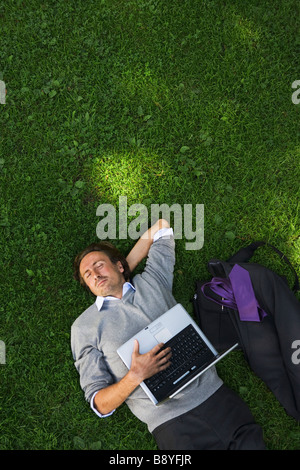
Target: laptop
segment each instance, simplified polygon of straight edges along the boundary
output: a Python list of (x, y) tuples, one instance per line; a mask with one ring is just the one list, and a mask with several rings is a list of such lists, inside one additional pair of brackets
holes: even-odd
[(168, 399), (172, 398), (186, 387), (193, 381), (237, 347), (238, 343), (233, 344), (230, 348), (220, 353), (213, 346), (197, 324), (183, 307), (182, 305), (178, 303), (147, 326), (141, 330), (116, 350), (118, 354), (128, 369), (130, 369), (131, 363), (131, 359), (135, 338), (139, 343), (139, 350), (140, 354), (146, 353), (159, 343), (164, 343), (164, 347), (171, 347), (172, 354), (171, 361), (171, 365), (166, 369), (143, 381), (140, 385), (154, 405), (158, 405)]

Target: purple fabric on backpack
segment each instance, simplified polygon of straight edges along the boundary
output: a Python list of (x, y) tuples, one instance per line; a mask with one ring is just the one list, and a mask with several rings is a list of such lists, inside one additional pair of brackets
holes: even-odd
[[(237, 310), (241, 321), (251, 321), (260, 322), (267, 314), (259, 305), (255, 296), (248, 271), (237, 264), (235, 264), (232, 269), (229, 275), (229, 279), (225, 278), (214, 277), (210, 282), (204, 284), (201, 288), (204, 295), (209, 299), (221, 305)], [(214, 293), (221, 297), (222, 300), (217, 300), (207, 295), (204, 290), (208, 286)]]

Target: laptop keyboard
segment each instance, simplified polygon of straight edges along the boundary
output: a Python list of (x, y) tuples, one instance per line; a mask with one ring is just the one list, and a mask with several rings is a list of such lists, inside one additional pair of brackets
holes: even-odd
[(163, 348), (171, 347), (172, 354), (171, 361), (171, 365), (166, 369), (145, 380), (144, 381), (158, 401), (165, 398), (171, 394), (179, 387), (183, 385), (199, 372), (214, 356), (212, 352), (192, 325), (188, 326), (164, 344)]

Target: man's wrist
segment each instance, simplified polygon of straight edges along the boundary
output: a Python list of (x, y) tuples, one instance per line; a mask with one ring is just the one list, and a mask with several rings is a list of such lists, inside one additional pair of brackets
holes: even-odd
[(139, 375), (132, 370), (130, 369), (126, 375), (125, 377), (128, 382), (128, 383), (132, 384), (135, 388), (139, 386), (144, 379)]
[(151, 241), (151, 243), (153, 242), (155, 235), (157, 232), (164, 228), (170, 228), (169, 222), (165, 219), (159, 219), (156, 223), (149, 228), (141, 237), (141, 239), (146, 239)]

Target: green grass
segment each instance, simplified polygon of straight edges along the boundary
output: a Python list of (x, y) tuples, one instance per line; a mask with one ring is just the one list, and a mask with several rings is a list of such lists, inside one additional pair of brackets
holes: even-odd
[[(6, 344), (6, 365), (0, 365), (0, 449), (156, 449), (154, 440), (124, 405), (110, 419), (98, 420), (84, 400), (70, 351), (70, 328), (73, 321), (94, 300), (72, 281), (72, 261), (78, 251), (96, 239), (96, 209), (100, 204), (109, 203), (118, 207), (119, 196), (127, 196), (129, 205), (142, 202), (150, 209), (151, 204), (205, 204), (205, 244), (200, 251), (185, 251), (185, 240), (177, 240), (174, 293), (190, 312), (195, 280), (209, 278), (205, 263), (212, 257), (225, 259), (248, 241), (263, 239), (275, 245), (288, 256), (299, 274), (300, 247), (299, 212), (299, 107), (292, 103), (292, 83), (299, 78), (299, 11), (296, 1), (208, 1), (110, 0), (65, 2), (61, 0), (7, 0), (0, 5), (0, 76), (7, 88), (6, 105), (0, 105), (1, 267), (0, 338)], [(298, 424), (289, 417), (265, 386), (248, 368), (239, 352), (235, 352), (218, 367), (220, 376), (245, 399), (262, 428), (268, 449), (300, 449), (300, 433)], [(262, 249), (254, 258), (292, 280), (288, 270), (272, 252)], [(127, 253), (133, 245), (134, 240), (123, 240), (117, 245)]]

